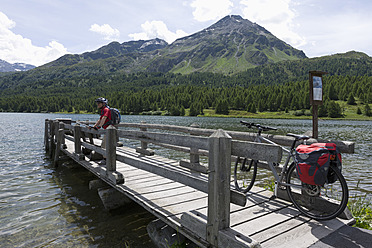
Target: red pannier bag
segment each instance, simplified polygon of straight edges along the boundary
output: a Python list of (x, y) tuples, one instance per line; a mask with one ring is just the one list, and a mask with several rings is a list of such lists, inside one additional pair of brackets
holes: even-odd
[(333, 183), (336, 179), (335, 175), (328, 173), (330, 164), (334, 162), (341, 172), (341, 155), (338, 151), (338, 149), (334, 143), (314, 143), (310, 145), (299, 145), (296, 149), (296, 155), (297, 163), (296, 167), (297, 173), (301, 181), (308, 184), (313, 185), (324, 185), (324, 183)]

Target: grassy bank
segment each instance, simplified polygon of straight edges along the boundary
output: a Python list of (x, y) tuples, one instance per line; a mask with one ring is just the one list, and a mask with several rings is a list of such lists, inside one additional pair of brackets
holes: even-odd
[[(283, 111), (269, 112), (269, 111), (253, 113), (242, 110), (229, 110), (229, 114), (226, 115), (222, 114), (216, 114), (214, 109), (203, 109), (202, 114), (199, 114), (198, 117), (220, 117), (243, 118), (270, 119), (312, 119), (312, 112), (309, 110)], [(359, 104), (353, 105), (349, 105), (343, 101), (337, 101), (341, 109), (343, 117), (339, 118), (319, 117), (320, 120), (349, 120), (368, 121), (372, 120), (372, 116), (369, 117), (363, 114), (358, 114), (358, 108), (363, 111), (363, 105)], [(148, 115), (169, 116), (173, 115), (166, 110), (163, 111), (160, 110), (156, 111), (150, 111), (139, 113), (128, 113), (135, 115)], [(57, 112), (55, 113), (68, 114), (96, 114), (99, 112), (90, 112), (84, 111), (74, 110), (74, 112), (66, 112), (68, 111)], [(185, 116), (190, 116), (190, 109), (185, 109)]]
[[(264, 112), (250, 113), (246, 111), (230, 110), (228, 115), (215, 114), (215, 110), (211, 109), (203, 109), (203, 115), (199, 115), (197, 116), (210, 117), (225, 117), (246, 118), (269, 119), (307, 119), (311, 120), (312, 116), (309, 110), (305, 111), (304, 115), (296, 115), (295, 111), (289, 111), (287, 114), (285, 111), (275, 112)], [(360, 120), (358, 121), (372, 120), (372, 117), (368, 117), (364, 115), (360, 115), (356, 114), (356, 110), (354, 111), (349, 109), (344, 112), (344, 118), (337, 118), (321, 117), (318, 119), (325, 120)], [(186, 116), (190, 112), (186, 109)]]
[[(305, 115), (296, 115), (294, 110), (287, 113), (285, 111), (275, 112), (264, 112), (250, 113), (246, 111), (236, 110), (230, 110), (228, 115), (216, 114), (214, 109), (204, 109), (203, 112), (205, 114), (198, 115), (198, 117), (211, 117), (234, 118), (243, 118), (266, 119), (307, 119), (311, 120), (312, 118), (309, 110), (305, 111)], [(338, 118), (320, 117), (319, 120), (347, 120), (368, 121), (372, 121), (372, 117), (368, 117), (364, 115), (359, 115), (352, 111), (348, 110), (344, 114), (344, 118)], [(157, 111), (153, 112), (143, 112), (138, 115), (153, 115), (164, 116), (169, 115), (167, 111)], [(60, 114), (97, 114), (97, 112), (93, 113), (93, 112), (82, 111), (76, 112), (70, 112), (65, 111), (61, 112), (54, 112)], [(189, 109), (186, 109), (186, 113), (185, 116), (189, 116)], [(129, 114), (137, 115), (138, 113), (133, 113)]]

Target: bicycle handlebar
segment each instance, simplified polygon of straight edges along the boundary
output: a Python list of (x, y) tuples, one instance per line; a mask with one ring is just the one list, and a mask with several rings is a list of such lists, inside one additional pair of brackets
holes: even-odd
[(244, 121), (240, 121), (241, 124), (247, 126), (248, 128), (252, 128), (255, 127), (259, 129), (262, 129), (263, 131), (276, 130), (278, 129), (276, 128), (265, 126), (263, 126), (259, 124), (251, 123)]

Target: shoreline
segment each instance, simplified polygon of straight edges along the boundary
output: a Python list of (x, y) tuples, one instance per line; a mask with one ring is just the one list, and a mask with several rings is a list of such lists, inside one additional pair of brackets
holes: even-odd
[[(300, 115), (302, 116), (296, 116), (290, 113), (280, 112), (261, 112), (253, 114), (254, 113), (249, 113), (245, 111), (240, 111), (237, 113), (227, 115), (211, 113), (215, 111), (208, 109), (206, 109), (204, 114), (202, 114), (195, 116), (188, 116), (188, 110), (186, 110), (186, 115), (179, 117), (201, 117), (206, 118), (210, 117), (219, 118), (237, 118), (260, 119), (282, 119), (305, 120), (312, 120), (312, 116)], [(319, 117), (318, 120), (320, 121), (327, 120), (350, 121), (372, 121), (372, 117), (368, 117), (364, 115), (354, 117), (335, 118), (325, 117)], [(0, 112), (1, 113), (14, 113), (43, 114), (90, 114), (95, 115), (99, 113), (82, 112), (84, 111), (78, 113), (74, 112)], [(123, 116), (133, 115), (154, 116), (173, 116), (166, 114), (166, 111), (162, 111), (162, 114), (149, 114), (149, 111), (145, 114), (141, 113), (132, 113), (120, 114)], [(237, 112), (236, 110), (232, 112)]]

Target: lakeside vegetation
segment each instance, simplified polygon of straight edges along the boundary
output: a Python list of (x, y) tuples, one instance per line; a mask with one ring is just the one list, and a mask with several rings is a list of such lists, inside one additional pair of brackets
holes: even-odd
[[(197, 85), (177, 85), (164, 87), (154, 86), (147, 89), (122, 91), (113, 89), (107, 90), (108, 94), (91, 94), (84, 88), (64, 93), (51, 92), (42, 94), (19, 94), (12, 96), (0, 96), (0, 111), (9, 112), (53, 112), (76, 113), (96, 113), (96, 107), (93, 100), (98, 96), (105, 95), (109, 100), (109, 105), (120, 109), (123, 114), (163, 115), (182, 116), (229, 117), (264, 118), (290, 118), (311, 119), (312, 111), (309, 102), (309, 95), (308, 82), (304, 81), (292, 82), (281, 85), (253, 85), (245, 87), (240, 86), (230, 87), (217, 87)], [(351, 78), (336, 76), (324, 77), (324, 103), (319, 109), (319, 118), (334, 118), (356, 120), (370, 120), (372, 115), (371, 107), (372, 99), (371, 91), (372, 87), (372, 77)]]

